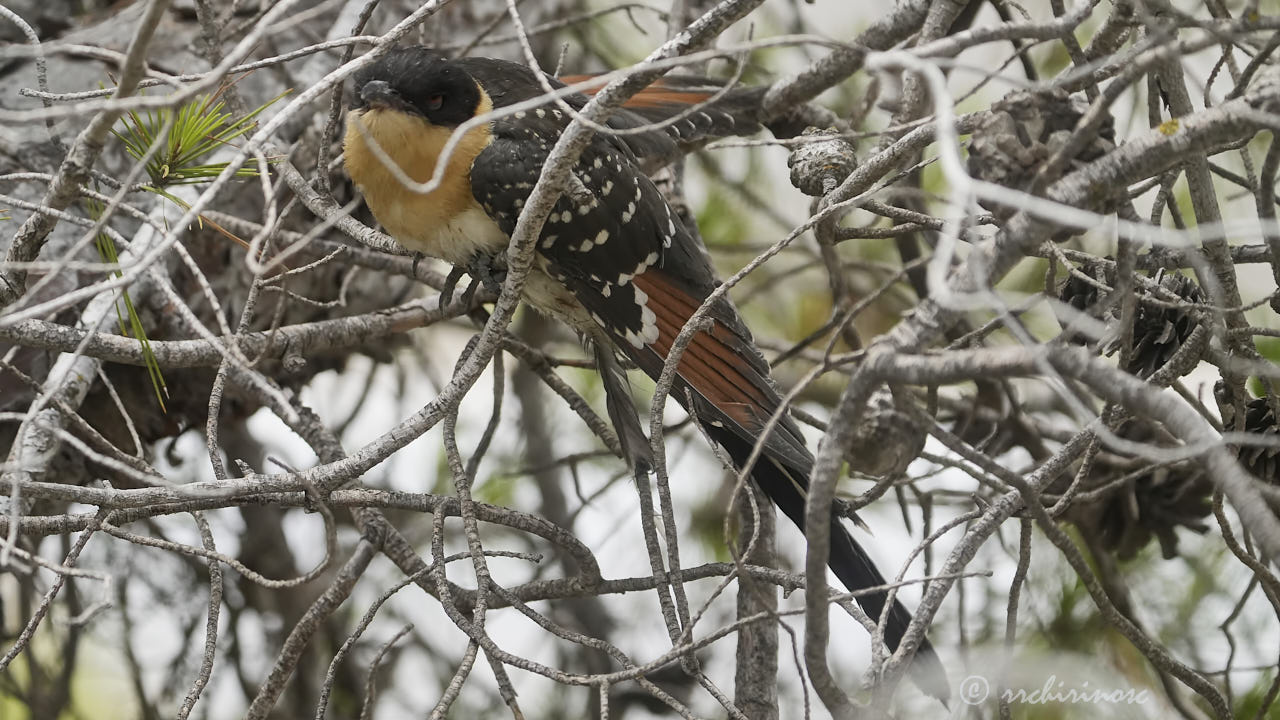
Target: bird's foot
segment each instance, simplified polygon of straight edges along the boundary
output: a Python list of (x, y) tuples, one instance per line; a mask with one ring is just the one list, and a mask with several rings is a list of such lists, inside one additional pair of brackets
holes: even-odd
[(454, 293), (463, 275), (470, 275), (472, 279), (462, 293), (460, 299), (464, 305), (470, 306), (478, 289), (482, 287), (493, 294), (499, 294), (506, 276), (505, 257), (477, 252), (464, 264), (455, 266), (448, 275), (440, 294), (439, 307), (444, 308), (452, 302)]
[(466, 272), (474, 279), (463, 292), (462, 299), (467, 306), (472, 303), (475, 294), (481, 287), (495, 295), (500, 294), (503, 283), (506, 277), (505, 256), (476, 252), (466, 264)]

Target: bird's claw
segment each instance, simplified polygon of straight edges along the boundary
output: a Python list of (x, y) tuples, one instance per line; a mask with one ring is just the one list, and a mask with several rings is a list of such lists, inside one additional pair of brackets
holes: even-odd
[(464, 306), (468, 307), (472, 306), (477, 289), (481, 282), (480, 280), (473, 278), (468, 284), (461, 296), (461, 300)]
[(462, 292), (460, 299), (464, 306), (471, 306), (476, 293), (482, 287), (495, 295), (499, 294), (506, 275), (506, 269), (500, 265), (502, 259), (498, 256), (476, 253), (465, 265), (455, 266), (448, 275), (440, 296), (440, 308), (450, 304), (458, 284), (464, 274), (470, 275), (473, 279)]
[(466, 271), (460, 267), (454, 267), (450, 271), (440, 292), (438, 307), (443, 309), (449, 305), (452, 301), (454, 292), (458, 283)]

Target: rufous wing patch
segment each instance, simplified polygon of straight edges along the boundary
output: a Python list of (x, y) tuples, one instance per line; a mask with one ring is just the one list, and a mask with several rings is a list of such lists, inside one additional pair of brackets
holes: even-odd
[[(691, 388), (744, 428), (750, 430), (759, 429), (776, 404), (776, 398), (762, 389), (767, 383), (752, 366), (733, 349), (736, 337), (730, 329), (716, 320), (709, 331), (699, 330), (681, 356), (677, 366), (677, 373)], [(652, 269), (634, 277), (632, 282), (648, 296), (647, 306), (654, 313), (658, 330), (658, 338), (648, 346), (663, 360), (667, 357), (676, 337), (701, 303), (666, 278), (660, 269)]]

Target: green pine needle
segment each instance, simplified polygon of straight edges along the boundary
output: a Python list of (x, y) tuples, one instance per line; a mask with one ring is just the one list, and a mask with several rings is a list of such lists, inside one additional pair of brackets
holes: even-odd
[[(169, 186), (207, 182), (224, 171), (229, 163), (201, 162), (206, 156), (248, 134), (254, 127), (257, 116), (289, 92), (282, 93), (249, 113), (237, 118), (225, 110), (225, 103), (219, 99), (221, 90), (214, 94), (201, 96), (175, 110), (170, 108), (128, 112), (121, 119), (121, 128), (111, 130), (132, 157), (140, 161), (162, 135), (165, 127), (172, 121), (172, 127), (160, 150), (145, 165), (151, 182), (148, 189), (158, 192)], [(242, 178), (256, 177), (262, 172), (253, 158), (234, 174)], [(171, 199), (171, 195), (159, 193)]]
[[(144, 358), (144, 365), (147, 369), (162, 412), (167, 413), (165, 402), (168, 392), (158, 361), (155, 356), (140, 318), (132, 302), (127, 289), (122, 292), (121, 302), (117, 302), (115, 308), (121, 335), (127, 337), (131, 336), (138, 339), (142, 347)], [(118, 264), (118, 250), (113, 239), (105, 232), (98, 232), (95, 238), (95, 244), (101, 260), (105, 263)], [(85, 202), (90, 215), (96, 219), (101, 216), (103, 205), (99, 201), (88, 199)], [(117, 277), (122, 276), (122, 272), (117, 269), (111, 273)], [(122, 312), (121, 303), (125, 306)]]

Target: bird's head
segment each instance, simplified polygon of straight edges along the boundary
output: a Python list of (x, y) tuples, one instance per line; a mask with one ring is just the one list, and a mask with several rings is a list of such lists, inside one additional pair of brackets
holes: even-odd
[(361, 111), (389, 110), (419, 117), (434, 126), (455, 127), (475, 116), (483, 96), (477, 82), (461, 67), (440, 53), (420, 45), (393, 49), (354, 77), (355, 100), (352, 108)]

